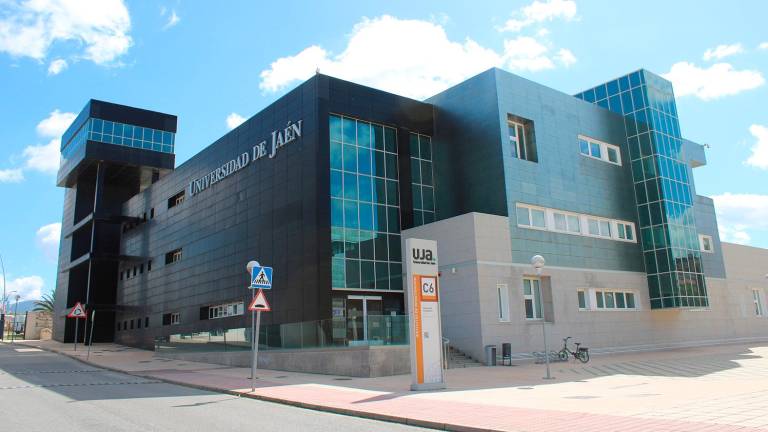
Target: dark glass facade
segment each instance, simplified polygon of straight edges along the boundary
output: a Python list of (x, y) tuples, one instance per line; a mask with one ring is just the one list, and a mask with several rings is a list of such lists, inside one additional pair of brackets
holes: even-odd
[(683, 156), (683, 144), (671, 82), (644, 70), (640, 70), (577, 94), (576, 97), (625, 116), (627, 142), (631, 163), (641, 240), (652, 308), (708, 307), (709, 303), (694, 215), (694, 200), (689, 171)]
[(397, 132), (395, 128), (331, 113), (329, 117), (330, 152), (331, 230), (332, 254), (332, 285), (333, 289), (402, 291), (402, 270), (400, 246), (400, 200), (398, 166)]

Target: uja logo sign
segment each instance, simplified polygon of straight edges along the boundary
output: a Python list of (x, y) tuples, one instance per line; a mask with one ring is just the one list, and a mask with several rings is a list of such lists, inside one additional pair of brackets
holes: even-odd
[(434, 255), (432, 250), (424, 248), (412, 248), (412, 262), (415, 264), (425, 264), (434, 265), (435, 263)]
[(280, 130), (276, 130), (271, 133), (271, 141), (264, 140), (253, 146), (250, 152), (245, 152), (233, 159), (223, 164), (204, 176), (190, 182), (188, 188), (189, 195), (193, 196), (201, 192), (260, 159), (267, 157), (270, 159), (274, 158), (279, 150), (286, 145), (301, 138), (302, 132), (302, 119), (295, 122), (289, 121), (284, 129)]

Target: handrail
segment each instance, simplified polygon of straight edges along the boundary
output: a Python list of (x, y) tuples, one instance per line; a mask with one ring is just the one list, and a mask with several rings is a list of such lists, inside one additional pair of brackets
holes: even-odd
[(447, 337), (442, 337), (443, 347), (443, 368), (448, 370), (449, 366), (449, 362), (448, 358), (449, 346), (450, 341)]

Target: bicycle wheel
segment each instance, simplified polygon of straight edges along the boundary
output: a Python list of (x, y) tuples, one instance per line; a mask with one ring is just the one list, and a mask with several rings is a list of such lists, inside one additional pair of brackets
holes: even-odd
[(559, 361), (567, 361), (568, 359), (568, 353), (564, 350), (562, 350), (557, 353)]
[(583, 363), (587, 363), (589, 360), (589, 352), (585, 350), (586, 351), (580, 351), (577, 356), (578, 359)]

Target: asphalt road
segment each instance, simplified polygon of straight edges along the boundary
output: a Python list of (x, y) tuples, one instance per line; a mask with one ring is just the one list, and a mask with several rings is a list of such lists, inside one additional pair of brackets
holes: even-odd
[(174, 385), (105, 370), (81, 363), (64, 356), (20, 345), (0, 344), (0, 431), (75, 431), (79, 432), (158, 431), (334, 431), (416, 431), (421, 429), (403, 425), (315, 411), (251, 399), (247, 399)]

